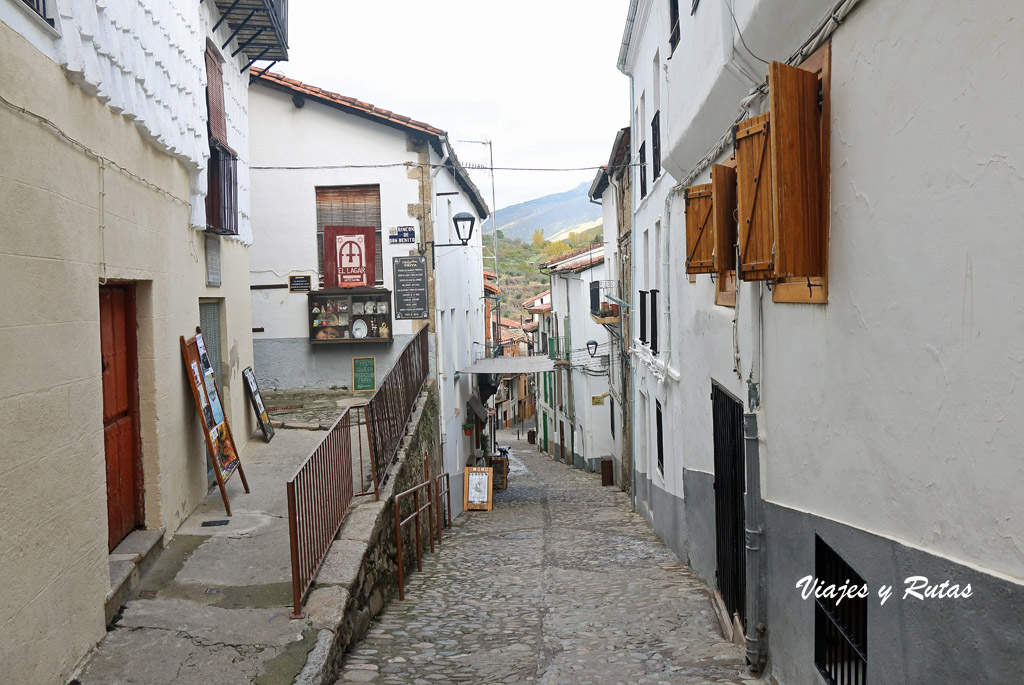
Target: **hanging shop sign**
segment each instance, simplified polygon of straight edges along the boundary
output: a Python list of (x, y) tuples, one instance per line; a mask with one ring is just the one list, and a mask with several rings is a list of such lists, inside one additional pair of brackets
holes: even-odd
[(372, 286), (375, 282), (375, 268), (376, 250), (375, 229), (371, 227), (339, 226), (324, 226), (324, 288), (340, 287), (344, 288)]
[(428, 319), (428, 290), (426, 256), (421, 256), (393, 257), (395, 312), (395, 319)]
[(352, 388), (354, 392), (372, 392), (376, 390), (375, 357), (357, 357), (352, 359)]
[(464, 474), (464, 510), (492, 511), (493, 483), (493, 469), (489, 467), (466, 467)]
[(291, 275), (289, 278), (289, 283), (288, 287), (290, 292), (311, 292), (311, 275)]
[(390, 244), (410, 244), (415, 242), (415, 230), (414, 226), (398, 226), (389, 228), (389, 240)]
[(252, 367), (246, 367), (242, 373), (246, 389), (252, 406), (256, 415), (259, 427), (264, 436), (265, 441), (269, 443), (274, 436), (274, 429), (264, 403), (253, 372)]
[(180, 343), (190, 385), (203, 430), (207, 448), (222, 497), (227, 515), (232, 516), (225, 484), (237, 471), (246, 493), (250, 492), (232, 435), (224, 414), (213, 371), (202, 336), (201, 329), (196, 327), (196, 336), (188, 339), (180, 336)]

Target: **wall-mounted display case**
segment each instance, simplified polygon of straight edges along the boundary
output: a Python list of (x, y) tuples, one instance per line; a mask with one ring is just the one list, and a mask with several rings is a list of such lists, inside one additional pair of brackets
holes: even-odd
[(314, 344), (333, 343), (388, 342), (393, 341), (392, 304), (389, 289), (373, 287), (335, 288), (308, 293), (309, 341)]

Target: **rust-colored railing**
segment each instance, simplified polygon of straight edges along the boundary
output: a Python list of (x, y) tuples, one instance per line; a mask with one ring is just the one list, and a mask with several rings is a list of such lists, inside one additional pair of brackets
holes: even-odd
[[(451, 494), (449, 473), (445, 472), (435, 477), (434, 482), (434, 491), (436, 495), (437, 506), (436, 517), (438, 542), (441, 541), (443, 527), (452, 528), (451, 510)], [(442, 480), (444, 484), (442, 488)]]
[(363, 484), (362, 454), (362, 428), (366, 405), (356, 405), (346, 409), (330, 429), (322, 441), (303, 462), (286, 484), (288, 509), (293, 592), (293, 618), (302, 618), (301, 601), (312, 583), (355, 496), (375, 493), (363, 483), (364, 492), (354, 493), (354, 482), (352, 456), (352, 429), (356, 427), (360, 461), (360, 479)]
[(389, 468), (396, 458), (405, 428), (413, 409), (416, 399), (429, 372), (427, 328), (422, 328), (404, 349), (394, 366), (367, 403), (369, 433), (372, 447), (374, 486), (377, 493), (386, 481)]
[[(399, 596), (400, 601), (404, 600), (404, 571), (402, 529), (408, 523), (415, 521), (415, 543), (417, 563), (417, 570), (422, 572), (421, 514), (425, 509), (428, 513), (428, 534), (432, 554), (434, 551), (433, 518), (430, 512), (432, 503), (430, 496), (431, 481), (428, 480), (401, 493), (396, 494), (394, 502), (394, 512), (396, 543), (396, 554)], [(401, 518), (401, 501), (410, 495), (414, 498), (412, 513), (404, 519)], [(426, 503), (421, 506), (420, 492), (425, 490)]]

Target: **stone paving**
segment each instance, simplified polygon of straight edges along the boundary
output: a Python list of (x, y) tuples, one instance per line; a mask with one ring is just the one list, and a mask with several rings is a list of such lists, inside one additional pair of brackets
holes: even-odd
[(428, 684), (444, 682), (489, 683), (756, 683), (745, 671), (742, 649), (723, 640), (703, 585), (655, 535), (642, 517), (629, 511), (628, 497), (616, 488), (600, 486), (600, 478), (552, 461), (531, 445), (515, 442), (515, 432), (499, 432), (499, 444), (513, 445), (509, 490), (495, 494), (494, 511), (462, 513), (437, 554), (425, 556), (423, 570), (407, 579), (405, 602), (394, 601), (345, 660), (337, 683), (359, 682)]

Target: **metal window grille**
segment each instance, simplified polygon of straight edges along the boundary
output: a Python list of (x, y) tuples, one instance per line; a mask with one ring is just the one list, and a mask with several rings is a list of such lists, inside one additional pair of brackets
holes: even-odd
[(658, 324), (659, 318), (657, 301), (659, 292), (656, 288), (649, 291), (650, 305), (650, 346), (652, 354), (658, 354), (659, 350), (659, 337)]
[[(868, 599), (859, 597), (852, 599), (845, 597), (839, 602), (829, 597), (815, 597), (815, 664), (825, 681), (831, 685), (862, 685), (866, 683), (867, 665), (867, 623)], [(864, 580), (835, 552), (817, 535), (815, 541), (815, 576), (824, 586), (848, 584), (864, 585)]]
[(647, 191), (646, 155), (646, 141), (640, 145), (638, 152), (638, 162), (639, 166), (637, 168), (640, 180), (640, 197), (642, 198), (646, 197)]
[(641, 290), (639, 293), (640, 298), (639, 317), (639, 339), (641, 343), (646, 344), (647, 342), (647, 301), (648, 291)]
[(208, 171), (208, 182), (206, 202), (207, 222), (207, 230), (217, 234), (238, 235), (237, 186), (237, 159), (231, 151), (217, 143), (210, 145), (210, 155)]
[(663, 421), (662, 406), (660, 401), (656, 401), (656, 430), (657, 452), (657, 468), (660, 473), (664, 475), (664, 460), (663, 437)]
[(660, 148), (660, 111), (655, 113), (651, 122), (652, 142), (652, 181), (657, 180), (660, 174), (661, 161)]
[(222, 357), (221, 348), (221, 332), (220, 301), (200, 302), (199, 306), (200, 314), (200, 324), (203, 334), (203, 339), (214, 374), (216, 383), (219, 390), (223, 394), (224, 387), (221, 374)]
[(717, 568), (717, 585), (729, 615), (737, 614), (745, 625), (746, 569), (745, 526), (745, 468), (742, 438), (742, 404), (714, 382), (711, 395), (713, 420), (715, 520)]
[(49, 25), (54, 26), (54, 20), (49, 15), (47, 9), (47, 0), (23, 0), (23, 2), (45, 20)]

